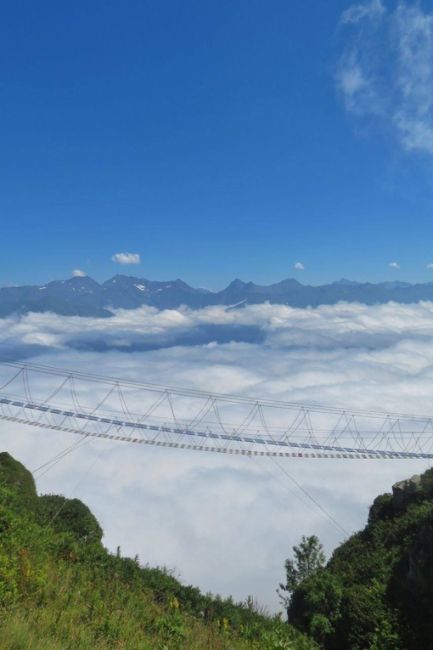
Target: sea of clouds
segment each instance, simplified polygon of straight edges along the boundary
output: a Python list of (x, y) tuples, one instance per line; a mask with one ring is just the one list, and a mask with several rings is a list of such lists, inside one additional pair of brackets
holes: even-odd
[[(187, 309), (159, 311), (146, 307), (133, 311), (119, 310), (109, 319), (67, 317), (51, 314), (32, 314), (0, 319), (0, 360), (19, 359), (148, 382), (266, 398), (358, 408), (433, 414), (433, 303), (413, 305), (390, 304), (378, 306), (347, 304), (307, 309), (265, 304), (235, 309), (218, 306), (195, 311)], [(123, 554), (139, 556), (142, 563), (172, 567), (183, 580), (208, 590), (241, 599), (253, 594), (273, 611), (279, 608), (275, 589), (282, 578), (284, 561), (302, 534), (318, 534), (328, 553), (350, 533), (364, 526), (370, 502), (378, 493), (390, 490), (392, 483), (427, 468), (427, 461), (284, 460), (282, 469), (268, 459), (229, 458), (211, 454), (148, 448), (97, 440), (77, 449), (47, 473), (39, 472), (38, 489), (42, 492), (59, 492), (85, 500), (96, 514), (105, 530), (104, 543), (113, 550), (120, 544)], [(75, 437), (4, 422), (0, 426), (3, 446), (33, 470), (73, 442)], [(324, 507), (347, 533), (343, 533), (289, 478), (288, 473)]]

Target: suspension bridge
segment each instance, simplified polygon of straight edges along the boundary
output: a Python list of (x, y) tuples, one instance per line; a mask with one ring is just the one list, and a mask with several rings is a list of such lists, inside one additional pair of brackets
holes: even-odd
[(100, 438), (135, 444), (234, 455), (291, 458), (382, 459), (433, 459), (433, 416), (415, 415), (368, 410), (343, 409), (314, 404), (302, 404), (273, 400), (267, 400), (131, 381), (31, 363), (2, 362), (0, 366), (0, 419), (42, 429), (77, 434), (86, 438)]

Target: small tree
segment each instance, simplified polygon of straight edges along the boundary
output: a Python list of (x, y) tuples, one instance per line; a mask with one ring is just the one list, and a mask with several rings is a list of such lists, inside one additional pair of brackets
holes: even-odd
[(285, 560), (286, 584), (280, 583), (278, 593), (281, 601), (288, 615), (292, 595), (296, 588), (305, 580), (318, 571), (325, 564), (325, 556), (323, 551), (323, 547), (317, 536), (313, 535), (308, 537), (303, 536), (299, 545), (293, 547), (294, 558)]

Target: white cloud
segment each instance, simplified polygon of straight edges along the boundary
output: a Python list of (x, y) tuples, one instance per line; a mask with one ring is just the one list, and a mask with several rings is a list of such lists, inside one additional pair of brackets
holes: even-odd
[(400, 269), (400, 264), (398, 262), (394, 261), (388, 264), (389, 267), (393, 269), (398, 270)]
[(392, 128), (400, 143), (408, 151), (419, 151), (433, 155), (433, 95), (431, 91), (433, 84), (433, 14), (423, 10), (420, 4), (411, 4), (405, 1), (399, 2), (394, 10), (387, 12), (380, 0), (374, 0), (370, 3), (354, 5), (341, 14), (341, 23), (345, 25), (351, 24), (356, 30), (355, 36), (351, 35), (341, 56), (336, 75), (336, 83), (347, 110), (355, 115), (379, 119), (388, 128)]
[[(370, 306), (344, 303), (312, 309), (297, 309), (282, 305), (253, 305), (235, 311), (218, 306), (195, 311), (186, 309), (160, 311), (147, 307), (134, 311), (119, 310), (109, 319), (69, 317), (46, 314), (0, 319), (0, 358), (13, 357), (14, 353), (31, 354), (35, 346), (44, 346), (35, 361), (47, 364), (156, 383), (300, 402), (316, 402), (352, 408), (430, 413), (433, 388), (433, 302), (414, 305), (387, 304)], [(272, 461), (219, 457), (212, 454), (141, 448), (114, 442), (94, 441), (73, 452), (37, 482), (40, 490), (80, 497), (95, 511), (105, 530), (104, 544), (114, 550), (119, 543), (124, 554), (139, 555), (143, 563), (176, 567), (184, 581), (221, 594), (244, 598), (251, 593), (268, 606), (278, 608), (275, 588), (283, 576), (283, 562), (302, 534), (318, 534), (329, 552), (342, 537), (324, 516), (306, 500)], [(350, 532), (364, 525), (369, 505), (377, 494), (390, 489), (392, 483), (427, 468), (425, 462), (301, 460), (285, 461), (283, 466)], [(132, 351), (137, 343), (165, 343), (176, 333), (193, 334), (207, 324), (224, 327), (256, 327), (263, 333), (262, 343), (245, 342), (175, 347), (128, 353), (111, 350), (104, 352), (91, 351), (92, 342), (120, 343)], [(0, 423), (2, 449), (10, 451), (32, 469), (75, 441), (73, 436), (51, 432), (37, 432), (20, 424)], [(36, 389), (47, 393), (54, 387), (47, 382)], [(0, 367), (0, 385), (6, 371)]]
[(340, 21), (343, 24), (355, 24), (365, 18), (372, 19), (382, 17), (386, 10), (381, 0), (372, 0), (368, 2), (354, 5), (350, 7), (342, 13)]
[(301, 271), (305, 270), (305, 267), (303, 263), (298, 261), (294, 265), (294, 269), (297, 270)]
[(87, 275), (85, 272), (79, 269), (76, 269), (72, 271), (72, 276), (75, 277), (86, 277)]
[(364, 74), (360, 66), (354, 61), (351, 66), (345, 65), (341, 70), (338, 78), (340, 86), (349, 102), (352, 103), (357, 95), (365, 92), (369, 85), (369, 81), (364, 76)]
[(352, 52), (343, 57), (336, 75), (336, 81), (337, 87), (343, 99), (346, 109), (350, 112), (357, 115), (372, 114), (380, 115), (382, 111), (379, 98), (377, 95), (373, 78), (368, 76), (368, 71), (364, 69)]
[[(392, 346), (406, 337), (433, 336), (433, 303), (424, 302), (417, 305), (398, 305), (391, 303), (370, 307), (353, 303), (341, 303), (332, 306), (324, 305), (314, 309), (299, 309), (283, 305), (261, 304), (247, 306), (239, 310), (216, 306), (195, 310), (185, 308), (159, 311), (154, 307), (144, 306), (136, 310), (116, 310), (111, 318), (94, 318), (72, 317), (46, 313), (33, 313), (20, 317), (16, 316), (0, 319), (0, 358), (26, 356), (36, 347), (61, 350), (84, 350), (101, 349), (101, 341), (107, 349), (113, 348), (126, 351), (149, 350), (173, 346), (186, 339), (189, 344), (202, 340), (200, 335), (208, 326), (216, 341), (219, 328), (228, 335), (221, 338), (230, 345), (231, 334), (244, 351), (250, 348), (250, 343), (261, 343), (257, 349), (303, 348), (324, 349)], [(220, 345), (215, 345), (216, 350), (226, 350)], [(234, 336), (243, 331), (246, 337)], [(251, 328), (258, 336), (251, 337)], [(197, 345), (195, 349), (202, 349), (203, 345)]]
[(117, 253), (112, 256), (112, 261), (119, 264), (124, 265), (135, 265), (140, 264), (140, 255), (136, 253), (123, 252)]

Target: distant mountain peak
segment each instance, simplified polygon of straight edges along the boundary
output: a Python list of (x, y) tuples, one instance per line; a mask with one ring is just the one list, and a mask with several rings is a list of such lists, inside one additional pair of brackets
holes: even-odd
[(286, 278), (271, 286), (286, 287), (292, 287), (296, 286), (297, 287), (304, 286), (297, 279), (293, 278)]
[(145, 305), (162, 309), (176, 309), (182, 306), (197, 309), (213, 305), (240, 306), (265, 303), (282, 304), (298, 308), (334, 305), (340, 301), (355, 302), (369, 305), (389, 302), (414, 303), (421, 301), (433, 301), (433, 283), (414, 284), (398, 281), (376, 283), (351, 281), (344, 278), (329, 284), (319, 286), (303, 285), (296, 279), (288, 278), (267, 286), (244, 281), (236, 277), (223, 291), (213, 291), (192, 287), (181, 279), (160, 281), (118, 274), (100, 284), (89, 276), (74, 276), (66, 280), (56, 280), (40, 286), (0, 287), (0, 317), (14, 313), (47, 312), (69, 315), (109, 317), (115, 309), (135, 309)]
[(87, 275), (83, 275), (85, 276), (73, 276), (69, 278), (64, 282), (67, 283), (75, 285), (85, 285), (100, 286), (100, 284), (95, 280), (89, 276)]
[(243, 288), (248, 284), (238, 278), (235, 278), (227, 287), (227, 289), (241, 289)]
[(388, 289), (392, 289), (407, 288), (413, 286), (410, 283), (396, 280), (397, 281), (387, 281), (379, 283), (379, 285), (383, 287)]
[(358, 286), (362, 283), (359, 282), (350, 280), (345, 278), (340, 278), (342, 279), (333, 282), (332, 284), (334, 285), (349, 286), (347, 287), (354, 286)]

